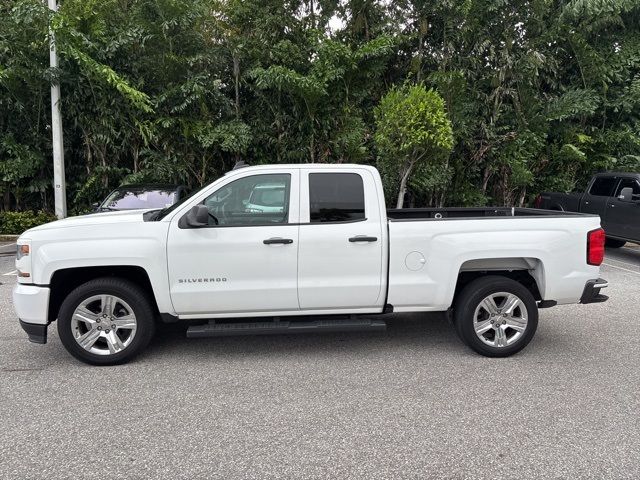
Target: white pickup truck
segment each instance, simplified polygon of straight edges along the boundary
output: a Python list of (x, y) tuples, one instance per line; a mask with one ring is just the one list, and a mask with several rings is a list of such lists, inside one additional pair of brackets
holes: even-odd
[(56, 319), (60, 340), (70, 353), (84, 362), (103, 365), (125, 362), (144, 349), (151, 339), (156, 322), (189, 321), (187, 336), (207, 336), (371, 329), (384, 329), (386, 325), (380, 314), (394, 312), (448, 312), (461, 339), (476, 352), (489, 356), (508, 356), (524, 348), (537, 330), (538, 309), (558, 304), (602, 302), (608, 298), (599, 292), (608, 283), (598, 277), (606, 240), (597, 215), (515, 208), (459, 208), (386, 210), (381, 178), (375, 168), (359, 165), (327, 165), (309, 164), (237, 168), (178, 204), (162, 210), (99, 213), (60, 220), (26, 231), (17, 242), (18, 283), (13, 294), (14, 307), (31, 342), (46, 343), (48, 325)]

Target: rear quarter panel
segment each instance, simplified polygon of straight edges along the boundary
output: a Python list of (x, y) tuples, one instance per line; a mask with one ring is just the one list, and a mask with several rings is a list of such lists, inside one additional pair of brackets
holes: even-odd
[[(577, 303), (587, 280), (598, 278), (599, 268), (586, 264), (586, 250), (587, 232), (601, 226), (597, 216), (516, 217), (451, 220), (389, 221), (390, 250), (388, 303), (393, 304), (395, 311), (443, 311), (451, 307), (459, 273), (464, 263), (473, 260), (509, 258), (520, 258), (533, 259), (539, 271), (533, 272), (543, 299), (556, 301), (560, 304), (567, 303)], [(407, 256), (416, 251), (425, 258), (424, 266), (418, 270), (409, 270)]]

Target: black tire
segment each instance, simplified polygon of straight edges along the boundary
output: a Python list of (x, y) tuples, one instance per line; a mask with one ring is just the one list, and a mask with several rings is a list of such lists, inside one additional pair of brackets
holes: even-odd
[[(488, 357), (506, 357), (514, 354), (526, 347), (533, 337), (536, 331), (538, 323), (538, 311), (535, 299), (529, 290), (521, 284), (511, 279), (500, 276), (486, 276), (474, 280), (464, 287), (455, 300), (454, 305), (454, 323), (458, 334), (465, 344), (478, 353)], [(501, 292), (510, 293), (517, 296), (525, 305), (527, 312), (527, 322), (525, 330), (512, 344), (500, 347), (496, 347), (483, 342), (476, 333), (474, 327), (476, 320), (474, 316), (477, 308), (487, 296)], [(511, 335), (513, 339), (514, 330), (510, 330)]]
[[(92, 280), (79, 286), (66, 297), (61, 306), (58, 317), (57, 326), (60, 339), (67, 351), (76, 358), (86, 363), (94, 365), (115, 365), (127, 362), (144, 350), (149, 343), (155, 331), (155, 315), (147, 294), (134, 283), (125, 279), (114, 277), (105, 277)], [(118, 297), (126, 302), (133, 311), (137, 325), (135, 333), (130, 343), (121, 351), (107, 355), (96, 354), (84, 349), (75, 339), (72, 324), (72, 316), (77, 307), (84, 301), (95, 295), (104, 295), (104, 294)]]
[(626, 241), (622, 240), (615, 239), (607, 237), (605, 243), (606, 247), (613, 248), (619, 248), (623, 247), (626, 243)]

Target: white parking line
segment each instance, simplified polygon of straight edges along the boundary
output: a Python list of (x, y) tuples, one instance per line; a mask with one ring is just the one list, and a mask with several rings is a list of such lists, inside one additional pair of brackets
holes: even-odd
[(640, 271), (636, 271), (628, 269), (614, 265), (607, 263), (603, 262), (602, 264), (607, 266), (621, 270), (638, 275), (640, 276)]
[(11, 271), (3, 274), (2, 275), (6, 276), (17, 275), (17, 270), (13, 270), (15, 271)]
[(612, 261), (633, 267), (640, 268), (640, 265), (632, 263), (622, 261), (615, 258), (609, 257), (605, 260)]

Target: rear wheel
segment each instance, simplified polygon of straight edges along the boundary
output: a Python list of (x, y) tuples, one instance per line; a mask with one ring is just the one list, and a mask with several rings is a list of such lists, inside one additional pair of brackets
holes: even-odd
[(454, 321), (458, 334), (465, 343), (476, 352), (489, 357), (505, 357), (519, 352), (531, 341), (537, 328), (538, 318), (537, 304), (531, 292), (521, 284), (506, 277), (494, 276), (486, 276), (472, 281), (459, 293), (454, 306)]
[(116, 278), (99, 278), (83, 284), (70, 293), (61, 306), (58, 318), (58, 330), (60, 338), (67, 351), (80, 360), (95, 365), (113, 365), (126, 362), (142, 351), (148, 344), (154, 332), (154, 314), (146, 294), (135, 284), (127, 280)]
[(619, 248), (623, 247), (626, 243), (626, 241), (611, 238), (607, 237), (605, 243), (606, 247), (613, 248)]

